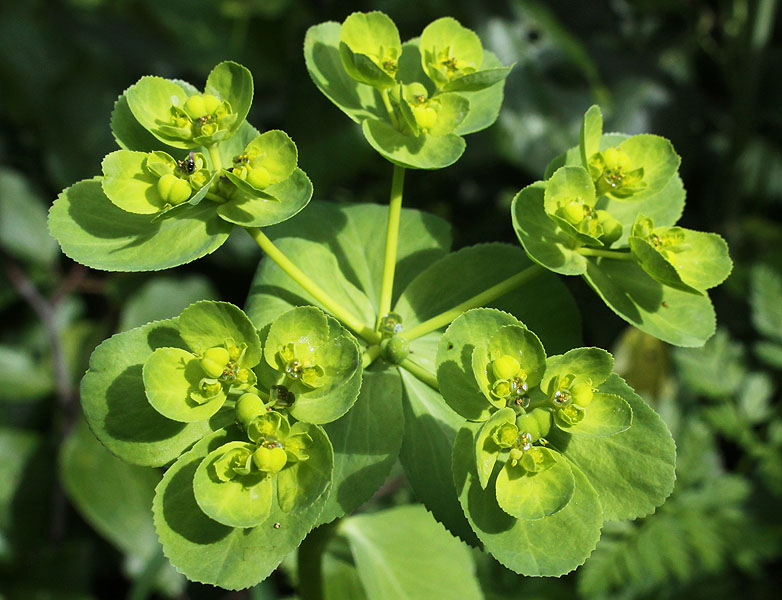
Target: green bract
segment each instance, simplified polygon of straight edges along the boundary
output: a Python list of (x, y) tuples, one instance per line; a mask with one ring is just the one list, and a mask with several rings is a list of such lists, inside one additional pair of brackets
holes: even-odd
[(229, 394), (249, 389), (257, 382), (253, 369), (261, 360), (260, 341), (254, 327), (241, 310), (227, 303), (199, 302), (188, 307), (179, 318), (180, 335), (189, 349), (166, 347), (156, 349), (144, 364), (143, 373), (144, 385), (149, 402), (159, 413), (170, 419), (187, 423), (206, 420), (221, 408)]
[(187, 84), (157, 77), (146, 76), (126, 91), (128, 106), (136, 120), (155, 137), (169, 146), (188, 149), (211, 145), (229, 137), (238, 129), (246, 117), (252, 102), (253, 90), (252, 76), (248, 70), (237, 63), (226, 61), (217, 65), (209, 74), (204, 93), (199, 93)]
[(407, 168), (438, 169), (454, 163), (464, 151), (465, 144), (461, 136), (488, 127), (496, 119), (502, 98), (502, 88), (510, 67), (503, 67), (494, 55), (483, 50), (477, 35), (450, 18), (440, 19), (427, 26), (421, 38), (401, 44), (396, 26), (389, 17), (379, 12), (351, 14), (342, 25), (329, 22), (310, 28), (305, 39), (305, 56), (309, 72), (319, 89), (352, 119), (361, 124), (365, 138), (378, 152), (394, 164)]
[(717, 234), (700, 232), (680, 227), (654, 227), (654, 221), (649, 217), (639, 214), (633, 227), (629, 243), (634, 255), (643, 269), (656, 280), (668, 286), (694, 292), (704, 291), (721, 283), (726, 279), (732, 268), (726, 242)]
[(283, 314), (271, 323), (264, 341), (263, 354), (267, 367), (260, 376), (260, 382), (272, 388), (272, 405), (288, 411), (295, 418), (301, 421), (320, 424), (331, 422), (345, 414), (356, 400), (361, 386), (361, 363), (359, 347), (353, 336), (335, 320), (314, 307), (299, 307)]
[[(79, 262), (96, 268), (125, 271), (157, 270), (186, 263), (214, 251), (224, 243), (233, 224), (249, 227), (265, 227), (288, 219), (304, 208), (312, 197), (312, 183), (297, 165), (298, 156), (295, 144), (285, 132), (274, 130), (261, 134), (244, 120), (208, 148), (204, 146), (188, 146), (189, 152), (164, 145), (150, 135), (141, 135), (145, 131), (128, 107), (133, 86), (116, 103), (112, 124), (117, 142), (124, 148), (108, 154), (102, 162), (104, 177), (78, 183), (62, 192), (50, 210), (49, 225), (52, 234), (60, 243), (64, 252)], [(223, 63), (210, 74), (210, 80), (238, 93), (245, 88), (241, 78), (242, 71)], [(189, 89), (189, 84), (160, 81), (164, 83)]]
[[(638, 328), (670, 343), (682, 346), (700, 346), (713, 334), (715, 327), (714, 309), (704, 291), (722, 282), (732, 269), (725, 242), (717, 235), (686, 230), (674, 225), (682, 214), (685, 194), (681, 180), (676, 174), (680, 160), (666, 139), (645, 135), (630, 137), (619, 134), (602, 134), (602, 116), (598, 107), (592, 106), (584, 117), (579, 144), (553, 161), (547, 169), (548, 180), (534, 183), (520, 191), (514, 199), (512, 209), (514, 228), (527, 254), (541, 266), (564, 275), (582, 275), (614, 312)], [(576, 408), (569, 410), (577, 420)]]

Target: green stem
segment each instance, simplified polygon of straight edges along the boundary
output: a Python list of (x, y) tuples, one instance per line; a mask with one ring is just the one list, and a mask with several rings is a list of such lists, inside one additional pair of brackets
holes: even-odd
[(221, 202), (219, 203), (225, 202), (225, 198), (219, 195), (212, 192), (208, 192), (205, 194), (205, 198), (216, 202)]
[(299, 577), (299, 594), (302, 600), (323, 600), (324, 596), (323, 587), (323, 577), (322, 566), (323, 556), (330, 541), (334, 536), (339, 519), (314, 529), (300, 545), (297, 552), (297, 562)]
[(632, 253), (628, 251), (608, 250), (595, 249), (591, 248), (582, 247), (575, 249), (578, 253), (584, 256), (591, 256), (621, 260), (634, 260), (634, 257)]
[(222, 162), (218, 150), (218, 144), (214, 144), (208, 147), (209, 154), (212, 162), (212, 166), (215, 171), (220, 171), (222, 168)]
[(468, 310), (482, 306), (502, 296), (530, 280), (545, 270), (536, 264), (532, 266), (472, 297), (453, 308), (427, 320), (407, 331), (400, 334), (409, 340), (412, 340), (427, 334), (449, 324), (459, 316)]
[(384, 264), (381, 286), (377, 328), (379, 328), (380, 320), (390, 312), (397, 252), (399, 227), (403, 194), (405, 168), (394, 164), (389, 206)]
[(246, 230), (266, 254), (270, 258), (297, 283), (319, 303), (324, 307), (335, 317), (361, 337), (371, 344), (377, 344), (381, 338), (379, 334), (365, 325), (349, 311), (344, 308), (302, 271), (276, 247), (272, 241), (259, 228), (245, 227)]
[(381, 95), (383, 99), (384, 105), (389, 115), (389, 117), (394, 127), (397, 127), (398, 125), (395, 112), (391, 104), (389, 95), (388, 88), (384, 88), (381, 92)]
[(364, 351), (362, 358), (362, 367), (365, 369), (369, 367), (381, 354), (381, 349), (380, 345), (372, 345)]
[(415, 363), (409, 359), (404, 359), (399, 365), (420, 380), (439, 392), (439, 384), (435, 375), (424, 368)]

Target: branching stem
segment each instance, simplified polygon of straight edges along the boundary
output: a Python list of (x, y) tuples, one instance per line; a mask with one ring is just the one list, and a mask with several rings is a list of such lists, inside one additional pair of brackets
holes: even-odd
[(610, 258), (620, 260), (634, 260), (633, 254), (627, 251), (611, 250), (605, 250), (581, 247), (576, 249), (578, 253), (584, 256), (591, 256), (605, 258)]
[(218, 148), (218, 144), (212, 144), (208, 149), (210, 157), (212, 162), (212, 166), (215, 171), (220, 171), (222, 168), (222, 163), (221, 158), (219, 154)]
[(542, 267), (533, 264), (522, 271), (470, 298), (451, 309), (433, 317), (421, 323), (409, 330), (400, 334), (409, 340), (412, 340), (427, 334), (449, 324), (459, 316), (468, 310), (482, 306), (502, 296), (525, 283), (544, 271)]
[(400, 366), (406, 370), (421, 381), (425, 383), (435, 390), (439, 392), (439, 384), (435, 375), (426, 369), (409, 359), (406, 359), (402, 361)]
[(365, 369), (369, 367), (381, 354), (381, 349), (380, 345), (372, 345), (363, 352), (362, 359), (362, 367)]
[(377, 328), (379, 328), (380, 320), (390, 312), (393, 290), (393, 284), (396, 262), (398, 244), (399, 226), (403, 195), (405, 168), (394, 164), (389, 206), (384, 263), (380, 297)]
[(319, 303), (329, 311), (332, 315), (357, 334), (371, 344), (376, 344), (380, 341), (381, 336), (364, 324), (348, 310), (344, 308), (294, 264), (259, 228), (246, 227), (247, 231), (265, 253), (270, 258), (298, 284)]

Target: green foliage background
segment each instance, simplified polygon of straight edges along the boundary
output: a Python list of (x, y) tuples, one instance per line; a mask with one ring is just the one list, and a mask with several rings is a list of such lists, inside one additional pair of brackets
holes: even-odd
[[(301, 49), (307, 27), (326, 20), (342, 21), (353, 10), (379, 9), (394, 17), (405, 40), (438, 16), (452, 15), (474, 30), (504, 64), (517, 63), (507, 82), (503, 111), (495, 127), (473, 136), (457, 168), (409, 173), (405, 205), (435, 213), (454, 224), (455, 248), (484, 241), (516, 242), (509, 216), (510, 200), (519, 189), (540, 178), (548, 161), (574, 143), (584, 110), (597, 101), (604, 109), (607, 131), (652, 132), (670, 138), (682, 158), (681, 175), (689, 192), (682, 226), (718, 232), (728, 240), (736, 266), (727, 283), (712, 293), (721, 329), (702, 349), (675, 349), (624, 326), (582, 282), (566, 280), (582, 309), (585, 343), (615, 350), (618, 370), (663, 416), (678, 442), (677, 488), (667, 503), (646, 519), (612, 524), (584, 568), (557, 580), (521, 578), (487, 556), (452, 543), (439, 525), (411, 507), (375, 512), (413, 501), (398, 468), (375, 501), (329, 539), (316, 532), (302, 548), (302, 558), (323, 551), (321, 593), (324, 598), (427, 598), (457, 582), (466, 598), (670, 598), (775, 597), (782, 558), (782, 414), (778, 397), (782, 364), (782, 80), (773, 72), (782, 59), (779, 5), (775, 0), (692, 1), (634, 0), (585, 2), (520, 0), (491, 3), (437, 0), (362, 2), (335, 0), (23, 0), (0, 5), (0, 481), (0, 598), (223, 597), (217, 590), (186, 582), (161, 558), (148, 509), (159, 474), (127, 465), (107, 454), (81, 422), (77, 385), (94, 346), (113, 333), (177, 314), (192, 301), (209, 297), (244, 304), (259, 255), (253, 242), (239, 231), (214, 255), (171, 273), (113, 274), (91, 271), (67, 260), (45, 230), (46, 210), (61, 188), (98, 173), (100, 158), (115, 147), (107, 124), (116, 95), (147, 73), (201, 83), (214, 63), (230, 58), (247, 66), (255, 76), (255, 100), (248, 119), (262, 130), (283, 128), (298, 144), (301, 166), (314, 182), (316, 200), (385, 203), (391, 169), (308, 80)], [(436, 549), (448, 548), (451, 566), (412, 559), (395, 523), (413, 524)], [(291, 558), (268, 580), (243, 597), (282, 598), (297, 593), (296, 561)], [(378, 563), (399, 570), (377, 576)], [(313, 593), (302, 580), (301, 596)]]

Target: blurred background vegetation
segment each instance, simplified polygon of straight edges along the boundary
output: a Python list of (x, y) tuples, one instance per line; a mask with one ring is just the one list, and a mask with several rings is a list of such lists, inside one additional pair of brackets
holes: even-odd
[[(177, 313), (196, 298), (217, 298), (243, 305), (259, 255), (251, 239), (238, 230), (218, 253), (171, 273), (119, 274), (90, 271), (66, 259), (46, 231), (46, 210), (62, 187), (100, 173), (100, 159), (115, 146), (107, 123), (117, 95), (145, 73), (202, 83), (213, 64), (231, 58), (249, 67), (255, 78), (255, 100), (249, 119), (258, 129), (284, 128), (299, 145), (300, 164), (315, 183), (315, 199), (347, 202), (387, 200), (391, 168), (365, 144), (358, 129), (310, 83), (301, 52), (306, 27), (325, 20), (341, 21), (353, 10), (383, 9), (397, 22), (403, 39), (416, 36), (431, 19), (450, 14), (479, 32), (485, 46), (516, 67), (507, 82), (504, 106), (496, 126), (472, 136), (457, 168), (408, 174), (405, 205), (433, 212), (453, 222), (457, 246), (496, 240), (517, 244), (508, 215), (511, 197), (541, 175), (548, 160), (576, 142), (581, 114), (594, 102), (602, 104), (608, 131), (652, 132), (669, 137), (682, 157), (681, 173), (689, 195), (683, 226), (719, 232), (728, 239), (736, 265), (729, 281), (712, 293), (721, 329), (702, 349), (675, 349), (624, 326), (579, 279), (567, 280), (584, 313), (584, 342), (614, 350), (619, 370), (665, 418), (679, 445), (677, 488), (667, 503), (648, 519), (606, 525), (600, 545), (583, 568), (558, 580), (520, 578), (477, 551), (472, 557), (485, 598), (777, 598), (782, 580), (782, 415), (779, 398), (782, 359), (782, 57), (779, 4), (774, 0), (676, 0), (512, 1), (437, 0), (358, 2), (329, 0), (18, 0), (0, 4), (0, 495), (0, 598), (284, 598), (296, 593), (294, 560), (253, 591), (229, 593), (186, 582), (160, 556), (148, 508), (159, 473), (126, 465), (105, 452), (81, 422), (77, 385), (94, 345), (116, 332)], [(379, 597), (339, 547), (325, 569), (324, 595), (330, 599)], [(411, 501), (405, 486), (385, 488), (377, 507)], [(388, 548), (389, 561), (402, 548)]]

